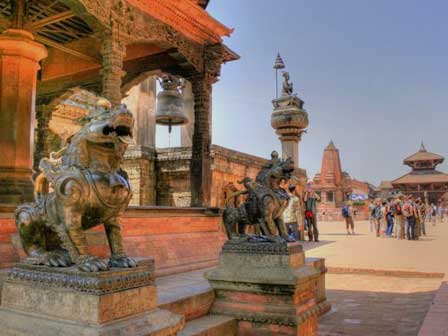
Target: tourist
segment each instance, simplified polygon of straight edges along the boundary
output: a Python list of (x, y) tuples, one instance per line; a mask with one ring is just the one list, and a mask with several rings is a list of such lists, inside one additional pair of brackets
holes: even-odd
[(379, 199), (377, 199), (375, 203), (375, 207), (373, 212), (374, 222), (375, 222), (376, 236), (378, 237), (380, 236), (381, 224), (381, 218), (383, 217), (381, 204), (381, 200)]
[(381, 219), (380, 234), (382, 233), (386, 233), (387, 227), (387, 200), (383, 199), (381, 202), (381, 213), (382, 215)]
[(435, 226), (436, 224), (437, 211), (436, 207), (434, 203), (431, 203), (430, 208), (430, 213), (432, 225)]
[(420, 197), (417, 197), (414, 202), (415, 212), (415, 219), (414, 236), (414, 240), (419, 240), (421, 235), (422, 235), (422, 223), (419, 212), (420, 202), (421, 201)]
[(350, 228), (351, 230), (351, 234), (353, 235), (355, 234), (354, 229), (354, 220), (353, 216), (354, 214), (350, 200), (349, 202), (348, 200), (346, 204), (342, 209), (342, 215), (344, 218), (346, 222), (346, 226), (347, 234), (350, 235)]
[(444, 213), (443, 208), (441, 202), (437, 208), (438, 216), (440, 224), (441, 223), (443, 223), (444, 217)]
[(405, 217), (406, 225), (406, 235), (408, 240), (414, 240), (415, 238), (415, 224), (417, 213), (416, 215), (416, 210), (414, 205), (413, 196), (410, 196), (406, 197), (405, 202), (403, 206), (403, 212)]
[(395, 212), (394, 217), (395, 221), (396, 233), (396, 238), (399, 239), (405, 239), (405, 220), (402, 209), (403, 207), (403, 196), (398, 196), (395, 200), (394, 204)]
[(392, 234), (394, 226), (394, 209), (393, 205), (391, 201), (388, 201), (385, 206), (385, 217), (387, 225), (386, 234), (386, 236), (391, 237), (392, 237)]
[(307, 221), (308, 225), (308, 233), (309, 241), (313, 241), (318, 242), (318, 233), (319, 235), (317, 224), (317, 203), (320, 199), (319, 195), (313, 190), (310, 184), (308, 184), (304, 195), (305, 211), (305, 217)]
[(370, 232), (374, 232), (375, 223), (374, 216), (374, 210), (376, 206), (375, 201), (373, 200), (371, 200), (369, 205), (368, 207), (369, 213), (368, 215), (370, 227)]
[(288, 205), (283, 214), (283, 220), (288, 230), (288, 235), (295, 240), (301, 240), (299, 225), (299, 221), (301, 217), (300, 200), (296, 193), (296, 189), (297, 189), (295, 185), (292, 184), (288, 186), (288, 192), (289, 198)]
[(418, 198), (417, 203), (417, 207), (418, 219), (420, 226), (420, 236), (422, 235), (426, 236), (426, 229), (425, 225), (426, 215), (426, 207), (424, 203), (421, 198)]

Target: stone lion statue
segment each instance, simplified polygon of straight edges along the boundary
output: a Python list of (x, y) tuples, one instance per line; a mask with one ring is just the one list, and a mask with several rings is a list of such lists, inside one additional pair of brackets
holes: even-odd
[[(25, 262), (33, 264), (57, 267), (65, 267), (76, 264), (81, 271), (90, 272), (104, 271), (111, 267), (137, 267), (136, 261), (124, 254), (119, 218), (131, 199), (131, 191), (127, 174), (119, 167), (128, 144), (132, 143), (133, 117), (124, 104), (112, 110), (109, 101), (100, 99), (96, 110), (85, 117), (84, 126), (68, 140), (68, 145), (57, 153), (52, 153), (49, 158), (42, 159), (40, 163), (40, 173), (35, 182), (35, 202), (21, 205), (16, 209), (15, 218), (22, 245), (27, 255)], [(111, 257), (107, 263), (89, 254), (86, 238), (84, 231), (100, 224), (104, 225), (111, 253)]]
[(281, 180), (288, 180), (294, 170), (294, 162), (289, 158), (285, 160), (278, 159), (278, 154), (274, 151), (271, 155), (272, 159), (260, 171), (257, 176), (255, 181), (247, 177), (238, 182), (244, 186), (244, 189), (230, 196), (229, 199), (237, 195), (246, 194), (247, 198), (243, 204), (237, 208), (232, 208), (227, 205), (223, 213), (223, 222), (229, 239), (238, 238), (245, 235), (247, 225), (255, 225), (255, 233), (261, 233), (274, 241), (279, 240), (274, 238), (279, 236), (283, 239), (288, 241), (289, 239), (286, 227), (282, 219), (283, 213), (287, 206), (289, 198), (288, 194), (280, 186)]

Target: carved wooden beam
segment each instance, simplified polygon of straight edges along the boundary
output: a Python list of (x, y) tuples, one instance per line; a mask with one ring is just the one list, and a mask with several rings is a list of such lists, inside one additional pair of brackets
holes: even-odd
[(64, 12), (53, 15), (40, 20), (28, 23), (25, 28), (29, 30), (31, 30), (35, 31), (45, 26), (65, 20), (73, 17), (76, 15), (70, 10)]
[(50, 47), (60, 50), (64, 52), (85, 60), (91, 62), (95, 64), (100, 64), (99, 60), (95, 58), (82, 53), (76, 50), (67, 47), (54, 41), (44, 37), (37, 34), (35, 34), (35, 37), (36, 41), (40, 42)]

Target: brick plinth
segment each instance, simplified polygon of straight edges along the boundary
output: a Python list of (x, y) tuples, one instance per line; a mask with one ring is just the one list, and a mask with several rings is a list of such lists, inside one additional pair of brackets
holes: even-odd
[[(128, 254), (137, 257), (153, 256), (155, 260), (157, 275), (165, 275), (189, 271), (201, 268), (213, 266), (217, 264), (220, 250), (226, 239), (225, 235), (221, 228), (221, 221), (219, 213), (200, 208), (143, 207), (131, 207), (125, 213), (121, 221), (125, 248)], [(25, 256), (20, 246), (12, 212), (7, 213), (0, 213), (0, 268), (10, 267), (21, 258)], [(103, 257), (109, 256), (109, 249), (103, 227), (99, 226), (87, 232), (90, 253)]]
[(216, 299), (210, 311), (214, 314), (231, 316), (238, 320), (239, 335), (317, 335), (317, 318), (321, 308), (319, 304), (319, 296), (325, 297), (324, 293), (319, 295), (319, 281), (322, 275), (317, 266), (321, 266), (323, 262), (316, 266), (306, 265), (301, 245), (297, 243), (288, 244), (284, 243), (237, 243), (230, 241), (225, 244), (221, 253), (219, 266), (215, 269), (206, 273), (206, 277), (215, 291)]

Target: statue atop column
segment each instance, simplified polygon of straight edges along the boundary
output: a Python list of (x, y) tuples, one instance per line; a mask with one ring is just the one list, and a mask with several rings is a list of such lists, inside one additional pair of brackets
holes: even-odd
[(282, 97), (292, 96), (293, 94), (293, 83), (289, 81), (290, 79), (289, 72), (284, 71), (283, 74), (284, 79), (282, 87)]
[[(290, 79), (290, 75), (288, 71), (284, 71), (281, 92), (281, 96), (272, 101), (274, 109), (271, 118), (271, 125), (275, 130), (282, 144), (282, 158), (285, 159), (291, 157), (297, 167), (299, 166), (298, 145), (302, 134), (308, 126), (308, 113), (303, 109), (304, 102), (297, 95), (294, 91), (294, 86)], [(277, 67), (274, 66), (277, 72)]]

